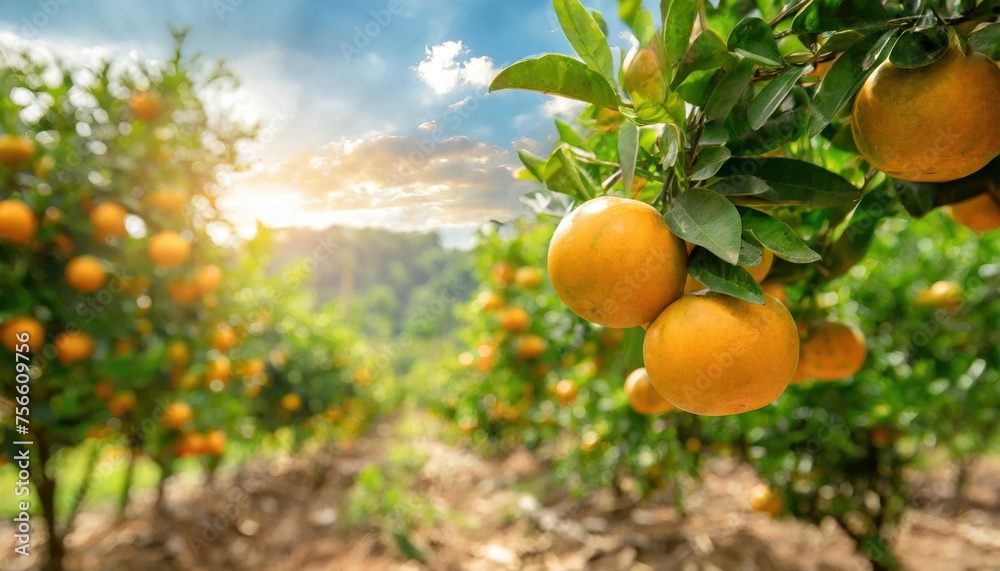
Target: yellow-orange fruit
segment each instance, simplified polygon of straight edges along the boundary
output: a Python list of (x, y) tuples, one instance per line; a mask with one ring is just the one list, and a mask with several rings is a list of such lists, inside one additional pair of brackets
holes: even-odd
[(189, 422), (194, 419), (194, 412), (187, 403), (177, 401), (169, 404), (164, 410), (161, 416), (161, 423), (166, 427), (172, 429), (179, 429)]
[(500, 322), (503, 329), (511, 333), (520, 333), (527, 330), (531, 324), (531, 319), (527, 312), (521, 308), (515, 307), (505, 310), (500, 317)]
[(37, 229), (37, 218), (32, 210), (23, 202), (12, 200), (0, 201), (0, 239), (19, 244), (24, 244), (34, 239)]
[(648, 329), (643, 348), (645, 367), (657, 391), (677, 408), (697, 414), (714, 416), (741, 413), (767, 406), (782, 393), (792, 378), (799, 355), (799, 338), (796, 325), (785, 306), (765, 293), (766, 305), (758, 305), (719, 293), (703, 291), (684, 296), (665, 310)]
[(71, 239), (64, 234), (57, 234), (53, 240), (53, 243), (58, 250), (65, 256), (72, 256), (75, 251), (75, 246)]
[(978, 232), (988, 232), (1000, 227), (1000, 205), (990, 192), (986, 192), (962, 202), (951, 205), (949, 211), (953, 219), (959, 224)]
[(69, 261), (64, 272), (66, 282), (73, 288), (80, 292), (89, 293), (97, 291), (106, 283), (107, 275), (104, 266), (99, 259), (88, 255), (84, 255), (73, 258)]
[(630, 405), (635, 412), (646, 415), (655, 415), (664, 413), (674, 409), (674, 406), (657, 392), (645, 368), (639, 368), (628, 375), (625, 382), (624, 389), (629, 401)]
[(128, 214), (126, 210), (120, 205), (112, 202), (98, 204), (91, 212), (89, 216), (93, 229), (93, 234), (96, 239), (103, 240), (109, 237), (118, 237), (127, 235), (125, 220)]
[(64, 365), (68, 365), (87, 358), (92, 354), (94, 347), (94, 343), (91, 337), (85, 333), (77, 331), (78, 332), (65, 332), (60, 334), (55, 338), (54, 343), (58, 360)]
[(231, 378), (231, 361), (227, 358), (223, 356), (207, 362), (205, 370), (205, 376), (206, 382), (210, 383), (214, 381), (219, 381), (223, 383), (228, 383)]
[(302, 405), (302, 399), (298, 394), (292, 393), (284, 395), (281, 401), (281, 405), (286, 411), (293, 412), (298, 411)]
[(599, 337), (598, 340), (601, 346), (607, 349), (613, 349), (619, 346), (623, 342), (625, 331), (622, 329), (614, 329), (608, 328), (603, 331)]
[(223, 352), (230, 350), (239, 343), (239, 335), (233, 327), (226, 323), (221, 323), (216, 326), (211, 338), (211, 346), (218, 351)]
[(625, 64), (624, 86), (637, 107), (647, 103), (659, 103), (665, 99), (667, 92), (667, 86), (664, 75), (663, 65), (657, 47), (653, 43), (635, 51)]
[(137, 398), (135, 393), (131, 391), (127, 391), (114, 396), (108, 401), (107, 408), (112, 415), (119, 417), (125, 415), (134, 408), (137, 403)]
[(196, 456), (204, 453), (206, 446), (205, 437), (201, 434), (197, 432), (185, 432), (180, 435), (174, 449), (177, 456), (182, 457)]
[(944, 280), (936, 282), (928, 288), (921, 291), (917, 294), (916, 300), (918, 304), (926, 306), (931, 306), (952, 311), (957, 310), (964, 303), (963, 288), (958, 282)]
[(196, 270), (194, 279), (197, 286), (201, 293), (205, 294), (213, 292), (221, 286), (223, 279), (223, 274), (221, 269), (217, 266), (213, 264), (200, 267)]
[(519, 359), (524, 360), (530, 360), (535, 359), (541, 356), (545, 349), (546, 343), (544, 339), (536, 335), (524, 335), (517, 339), (515, 356)]
[(572, 381), (567, 379), (563, 379), (558, 382), (555, 388), (556, 399), (564, 406), (571, 404), (577, 398), (579, 390), (577, 384)]
[(494, 312), (503, 308), (505, 303), (503, 297), (495, 291), (488, 290), (479, 293), (476, 299), (477, 305), (487, 312)]
[(852, 118), (852, 131), (858, 151), (872, 165), (897, 179), (921, 182), (943, 182), (958, 179), (978, 171), (1000, 153), (1000, 68), (983, 54), (972, 51), (966, 54), (951, 48), (941, 59), (929, 65), (911, 69), (900, 68), (886, 60), (869, 77), (856, 97)]
[(95, 387), (95, 394), (101, 401), (107, 401), (115, 396), (115, 391), (112, 385), (107, 381), (100, 381)]
[(823, 321), (809, 325), (805, 338), (802, 342), (798, 366), (799, 373), (803, 378), (823, 380), (833, 380), (846, 378), (858, 372), (865, 362), (867, 351), (864, 334), (855, 327), (839, 322)]
[(253, 376), (259, 374), (264, 373), (266, 369), (265, 363), (262, 359), (252, 358), (247, 360), (243, 367), (243, 375), (248, 376)]
[(687, 259), (684, 243), (670, 232), (659, 213), (649, 205), (635, 200), (606, 196), (587, 201), (563, 219), (554, 233), (548, 252), (548, 272), (555, 291), (566, 305), (578, 315), (595, 323), (614, 328), (634, 327), (651, 321), (669, 305), (682, 295), (686, 273)]
[(187, 364), (190, 358), (190, 350), (188, 346), (184, 341), (178, 340), (174, 340), (168, 344), (165, 351), (168, 360), (172, 366), (176, 368), (181, 367)]
[(28, 164), (34, 155), (35, 151), (35, 146), (33, 142), (23, 137), (9, 134), (0, 136), (0, 165), (10, 169), (18, 169)]
[(224, 431), (216, 429), (208, 432), (204, 438), (204, 452), (208, 454), (220, 457), (224, 455), (227, 447), (227, 441), (226, 434)]
[(501, 288), (505, 288), (512, 284), (515, 278), (515, 269), (509, 264), (505, 262), (501, 262), (494, 265), (491, 269), (491, 273), (495, 286)]
[(195, 282), (185, 279), (174, 279), (168, 285), (168, 295), (175, 303), (182, 304), (190, 303), (198, 299), (201, 295), (201, 291)]
[(517, 269), (514, 277), (514, 281), (517, 286), (523, 289), (535, 289), (541, 285), (543, 281), (543, 273), (537, 268), (529, 266), (524, 266)]
[(147, 194), (143, 199), (144, 204), (152, 209), (161, 211), (169, 215), (177, 215), (184, 212), (190, 199), (190, 194), (185, 190), (181, 188), (169, 187), (162, 187)]
[(154, 263), (165, 268), (170, 268), (180, 266), (190, 257), (191, 249), (191, 244), (175, 231), (168, 230), (159, 232), (150, 238), (148, 245), (148, 254)]
[(750, 507), (755, 511), (766, 513), (774, 517), (780, 514), (783, 508), (783, 501), (780, 495), (768, 486), (763, 484), (758, 484), (753, 487), (749, 496)]
[(761, 285), (763, 291), (779, 300), (786, 307), (790, 306), (790, 301), (784, 284), (776, 282), (763, 282)]
[[(26, 316), (8, 318), (0, 326), (0, 341), (10, 352), (16, 352), (21, 345), (27, 345), (29, 351), (34, 352), (39, 350), (45, 342), (45, 330), (42, 324), (35, 318)], [(28, 336), (27, 341), (23, 343), (18, 339), (19, 334), (23, 337), (24, 332)]]
[(144, 91), (133, 94), (129, 100), (128, 105), (134, 116), (139, 119), (146, 121), (153, 121), (160, 117), (163, 111), (161, 98), (158, 92), (151, 91)]

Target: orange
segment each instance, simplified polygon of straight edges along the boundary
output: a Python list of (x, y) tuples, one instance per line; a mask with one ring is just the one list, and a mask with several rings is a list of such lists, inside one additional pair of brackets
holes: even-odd
[(647, 102), (658, 103), (662, 102), (666, 97), (667, 87), (663, 71), (663, 65), (655, 43), (633, 52), (625, 63), (624, 86), (637, 107)]
[(802, 341), (798, 367), (800, 375), (805, 378), (823, 380), (834, 380), (848, 377), (859, 371), (865, 362), (867, 351), (864, 334), (855, 327), (839, 322), (823, 321), (809, 325), (806, 334), (806, 338)]
[(500, 322), (503, 329), (511, 333), (520, 333), (527, 330), (531, 324), (531, 318), (524, 309), (515, 307), (505, 310), (500, 317)]
[(219, 381), (223, 383), (228, 383), (231, 377), (231, 363), (229, 359), (223, 356), (212, 360), (207, 363), (205, 369), (205, 376), (206, 382), (210, 383), (214, 381)]
[[(773, 264), (774, 256), (773, 252), (767, 249), (763, 249), (761, 263), (756, 266), (746, 267), (743, 269), (747, 270), (756, 282), (760, 283), (764, 280)], [(688, 274), (686, 279), (685, 288), (685, 293), (689, 293), (707, 288)]]
[(601, 133), (609, 133), (618, 130), (624, 120), (624, 115), (616, 110), (602, 107), (597, 111), (596, 118), (596, 130)]
[(231, 349), (237, 345), (239, 341), (239, 337), (235, 329), (227, 323), (221, 323), (216, 326), (211, 338), (211, 346), (215, 349), (221, 352), (225, 352)]
[(28, 243), (35, 237), (37, 229), (37, 219), (33, 211), (23, 202), (12, 200), (0, 201), (0, 239), (20, 244)]
[(146, 121), (153, 121), (161, 116), (163, 111), (161, 98), (159, 93), (151, 91), (144, 91), (133, 94), (129, 100), (128, 105), (134, 116), (139, 119)]
[(19, 346), (23, 343), (17, 338), (27, 332), (27, 340), (23, 345), (28, 345), (28, 350), (32, 352), (37, 351), (42, 347), (45, 341), (45, 331), (43, 325), (33, 317), (23, 316), (6, 319), (0, 326), (0, 340), (5, 347), (12, 352), (17, 352)]
[(670, 232), (659, 213), (648, 204), (635, 200), (606, 196), (587, 201), (563, 219), (554, 233), (548, 252), (548, 272), (555, 291), (563, 302), (577, 315), (605, 327), (628, 328), (650, 322), (683, 293), (687, 262), (684, 243)]
[(764, 292), (774, 297), (784, 305), (787, 307), (791, 305), (784, 284), (776, 282), (762, 282), (761, 286)]
[(194, 419), (194, 412), (188, 404), (180, 401), (176, 401), (169, 404), (164, 410), (161, 416), (161, 423), (166, 427), (172, 429), (179, 429), (186, 424)]
[(143, 198), (143, 202), (152, 209), (162, 211), (169, 215), (176, 215), (181, 214), (186, 210), (190, 197), (189, 193), (185, 190), (181, 188), (171, 187), (163, 187), (149, 193)]
[(639, 368), (629, 374), (625, 381), (624, 390), (628, 398), (630, 405), (635, 412), (646, 415), (655, 415), (667, 412), (675, 408), (672, 404), (661, 396), (655, 389), (645, 368)]
[(91, 211), (89, 216), (93, 229), (94, 237), (98, 240), (103, 240), (109, 237), (118, 237), (127, 235), (125, 220), (128, 213), (120, 204), (108, 202), (99, 204)]
[(952, 217), (958, 224), (979, 232), (988, 232), (1000, 227), (1000, 205), (990, 192), (986, 192), (962, 202), (951, 205), (949, 211)]
[(464, 417), (460, 419), (458, 425), (461, 431), (467, 435), (470, 435), (474, 432), (478, 425), (478, 420), (473, 417)]
[(196, 456), (204, 453), (206, 446), (205, 436), (197, 432), (185, 432), (180, 435), (175, 445), (175, 452), (177, 456), (182, 457)]
[(597, 339), (601, 346), (607, 349), (614, 349), (620, 345), (624, 338), (625, 331), (621, 329), (605, 329)]
[(153, 263), (166, 268), (181, 266), (189, 258), (191, 251), (191, 244), (176, 232), (171, 230), (164, 230), (151, 237), (148, 244), (148, 253)]
[(520, 288), (525, 289), (536, 289), (543, 283), (543, 273), (537, 268), (529, 266), (524, 266), (517, 269), (515, 273), (514, 280), (515, 284)]
[(298, 394), (292, 393), (288, 393), (282, 398), (281, 403), (282, 408), (289, 412), (294, 412), (299, 410), (302, 405), (302, 399)]
[(35, 153), (35, 147), (34, 143), (26, 138), (10, 134), (0, 135), (0, 165), (10, 169), (18, 169), (26, 165), (31, 160)]
[(917, 294), (916, 300), (919, 305), (930, 306), (951, 311), (959, 309), (964, 301), (962, 284), (952, 281), (937, 281), (928, 288), (921, 291)]
[(75, 251), (75, 246), (70, 238), (64, 234), (57, 234), (53, 240), (53, 244), (65, 257), (72, 256)]
[(264, 373), (266, 369), (264, 361), (257, 358), (253, 358), (246, 361), (243, 368), (243, 375), (248, 376), (252, 376)]
[(181, 304), (185, 304), (190, 303), (198, 299), (201, 294), (201, 291), (195, 282), (185, 279), (175, 279), (170, 282), (167, 289), (169, 297), (176, 303)]
[(107, 276), (104, 266), (100, 260), (90, 255), (83, 255), (71, 259), (66, 266), (64, 274), (66, 282), (73, 288), (84, 293), (94, 292), (102, 288), (106, 282)]
[(105, 401), (110, 399), (115, 396), (115, 391), (112, 385), (107, 381), (100, 381), (95, 387), (95, 394), (100, 400)]
[(176, 368), (184, 366), (188, 363), (190, 356), (190, 351), (187, 344), (183, 341), (179, 340), (174, 340), (168, 344), (165, 350), (167, 358), (171, 365)]
[(541, 356), (545, 349), (546, 343), (544, 339), (535, 335), (526, 335), (519, 338), (517, 342), (515, 355), (518, 359), (525, 360), (532, 360)]
[(597, 449), (598, 445), (600, 444), (601, 438), (597, 432), (589, 431), (582, 436), (580, 446), (581, 451), (587, 453), (592, 452)]
[(697, 414), (713, 416), (736, 414), (764, 407), (774, 401), (785, 389), (794, 374), (799, 351), (799, 338), (796, 325), (788, 311), (777, 299), (765, 294), (766, 305), (758, 305), (716, 292), (703, 291), (684, 296), (665, 310), (648, 329), (643, 348), (645, 367), (656, 390), (679, 409)]
[(701, 441), (695, 437), (690, 437), (685, 440), (684, 444), (685, 448), (689, 453), (693, 454), (697, 454), (701, 451), (702, 445)]
[(515, 277), (515, 270), (511, 265), (505, 262), (500, 262), (493, 266), (491, 273), (495, 285), (500, 288), (505, 288), (512, 284)]
[(783, 501), (780, 495), (765, 484), (758, 484), (753, 487), (749, 495), (749, 500), (751, 508), (755, 511), (767, 513), (775, 518), (783, 510)]
[(204, 452), (208, 454), (220, 457), (224, 455), (227, 447), (227, 439), (224, 431), (216, 429), (208, 432), (204, 438)]
[(68, 365), (89, 357), (92, 353), (94, 348), (94, 343), (91, 337), (85, 333), (76, 331), (78, 332), (65, 332), (60, 334), (55, 338), (54, 343), (57, 357), (63, 365)]
[(556, 399), (563, 405), (568, 405), (575, 401), (578, 395), (579, 390), (577, 384), (570, 380), (564, 379), (558, 382), (555, 388)]
[(477, 296), (476, 301), (477, 305), (487, 312), (493, 312), (503, 308), (505, 303), (503, 298), (500, 294), (489, 290), (481, 292)]
[(108, 409), (111, 414), (118, 417), (123, 416), (133, 409), (137, 403), (137, 398), (135, 393), (131, 391), (127, 391), (113, 397), (107, 404)]
[(966, 54), (951, 48), (945, 56), (930, 65), (911, 69), (900, 68), (888, 61), (881, 64), (869, 77), (857, 95), (853, 109), (852, 132), (859, 152), (873, 166), (898, 179), (921, 182), (944, 182), (964, 177), (978, 171), (1000, 153), (1000, 68), (983, 54), (972, 51)]
[(198, 268), (195, 273), (195, 282), (201, 294), (205, 294), (213, 292), (219, 288), (223, 280), (223, 275), (221, 269), (213, 263), (205, 266)]
[(47, 181), (52, 172), (56, 166), (55, 161), (51, 156), (44, 156), (35, 162), (33, 169), (35, 176), (44, 181)]
[(476, 349), (479, 356), (477, 364), (477, 369), (481, 372), (485, 373), (490, 371), (493, 366), (495, 358), (495, 351), (492, 345), (486, 344), (482, 344)]
[(131, 353), (133, 349), (132, 343), (127, 339), (120, 339), (115, 342), (113, 350), (114, 354), (120, 356), (127, 355)]

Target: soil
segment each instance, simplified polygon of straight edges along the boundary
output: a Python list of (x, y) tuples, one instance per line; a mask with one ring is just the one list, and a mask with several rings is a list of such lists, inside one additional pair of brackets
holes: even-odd
[[(607, 491), (576, 499), (549, 484), (544, 468), (532, 454), (521, 450), (502, 460), (487, 460), (463, 447), (447, 444), (437, 437), (400, 436), (394, 423), (386, 422), (348, 451), (309, 453), (254, 461), (204, 484), (168, 480), (163, 508), (157, 510), (154, 493), (135, 496), (125, 521), (117, 524), (111, 510), (92, 510), (82, 513), (75, 531), (67, 538), (67, 569), (73, 571), (370, 570), (627, 570), (758, 570), (863, 571), (871, 566), (854, 552), (853, 542), (832, 523), (815, 526), (789, 518), (775, 518), (749, 510), (746, 499), (757, 478), (744, 466), (725, 460), (711, 462), (701, 486), (686, 498), (683, 516), (663, 497), (639, 502)], [(1000, 458), (987, 458), (972, 468), (963, 494), (953, 494), (954, 469), (913, 476), (920, 502), (907, 514), (897, 536), (895, 553), (906, 570), (1000, 570)], [(408, 492), (437, 517), (422, 519), (410, 533), (397, 536), (363, 525), (347, 526), (343, 508), (360, 471), (375, 462), (383, 466), (392, 444), (409, 446), (425, 458)], [(45, 540), (35, 536), (36, 557), (14, 557), (10, 522), (0, 525), (1, 569), (16, 571), (35, 569)], [(420, 555), (425, 561), (404, 560), (403, 552)]]

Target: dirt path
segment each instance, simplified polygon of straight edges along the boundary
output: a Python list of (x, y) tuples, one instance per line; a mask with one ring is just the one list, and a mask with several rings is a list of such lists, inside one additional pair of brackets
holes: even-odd
[[(867, 563), (855, 555), (850, 541), (833, 525), (812, 526), (789, 518), (777, 520), (749, 511), (745, 498), (756, 481), (748, 469), (722, 460), (711, 465), (699, 490), (687, 499), (684, 518), (663, 499), (639, 503), (604, 492), (576, 501), (557, 489), (546, 489), (547, 479), (536, 459), (524, 451), (501, 462), (485, 460), (465, 449), (445, 444), (435, 438), (400, 432), (395, 425), (383, 424), (351, 452), (340, 451), (330, 456), (277, 457), (269, 463), (255, 462), (209, 486), (168, 485), (168, 514), (156, 514), (149, 494), (135, 500), (129, 521), (115, 528), (109, 515), (98, 512), (84, 513), (79, 528), (69, 539), (69, 568), (75, 571), (245, 570), (302, 571), (371, 569), (540, 570), (585, 570), (713, 569), (851, 571), (868, 569)], [(896, 551), (906, 568), (919, 571), (1000, 569), (1000, 459), (989, 459), (972, 470), (967, 493), (960, 500), (946, 498), (945, 473), (920, 485), (925, 497), (919, 510), (910, 511), (901, 530)], [(399, 504), (441, 514), (401, 538), (363, 525), (348, 527), (345, 522), (349, 491), (368, 465), (378, 462), (376, 472), (399, 469), (413, 458), (422, 457)], [(422, 554), (426, 563), (400, 561), (399, 545), (411, 546)], [(394, 490), (375, 488), (366, 498), (388, 506)], [(9, 554), (9, 527), (0, 531), (0, 544)], [(394, 522), (410, 514), (396, 506), (395, 519), (376, 520)], [(32, 569), (15, 560), (7, 570)]]

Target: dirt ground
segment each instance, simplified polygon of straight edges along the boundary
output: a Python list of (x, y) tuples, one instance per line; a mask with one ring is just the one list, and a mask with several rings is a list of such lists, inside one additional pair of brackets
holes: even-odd
[[(660, 570), (760, 570), (861, 571), (870, 566), (855, 554), (852, 543), (834, 524), (814, 526), (789, 518), (775, 519), (749, 510), (745, 498), (756, 481), (750, 470), (725, 460), (710, 465), (702, 486), (685, 501), (687, 512), (683, 517), (665, 500), (638, 502), (606, 492), (575, 500), (560, 490), (546, 489), (544, 470), (530, 453), (518, 452), (501, 462), (485, 460), (464, 448), (448, 445), (433, 437), (410, 438), (407, 442), (426, 458), (412, 490), (443, 516), (406, 536), (425, 556), (425, 563), (402, 561), (394, 536), (363, 528), (348, 530), (340, 513), (347, 493), (362, 468), (385, 458), (387, 443), (401, 438), (388, 422), (356, 445), (354, 453), (338, 452), (328, 461), (305, 455), (253, 463), (210, 484), (169, 482), (165, 513), (156, 513), (151, 493), (134, 498), (127, 522), (115, 526), (110, 512), (84, 512), (76, 530), (68, 539), (67, 568), (76, 571), (246, 570), (297, 571), (384, 569), (409, 570)], [(907, 570), (1000, 570), (1000, 459), (983, 460), (972, 470), (965, 494), (956, 498), (952, 494), (948, 470), (914, 482), (921, 498), (919, 509), (909, 511), (898, 535), (896, 554)], [(0, 529), (0, 543), (6, 555), (12, 551), (10, 524)], [(6, 570), (33, 569), (22, 558), (6, 558)], [(43, 538), (34, 538), (39, 551)]]

